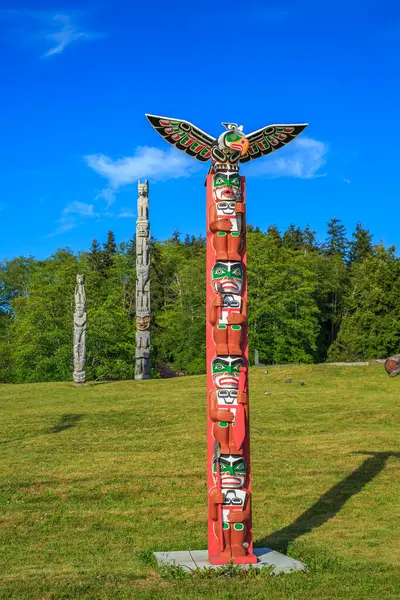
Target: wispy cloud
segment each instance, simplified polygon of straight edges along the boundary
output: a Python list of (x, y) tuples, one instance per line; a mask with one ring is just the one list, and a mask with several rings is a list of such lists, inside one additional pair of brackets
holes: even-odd
[(12, 29), (12, 34), (10, 38), (14, 43), (16, 41), (24, 45), (33, 43), (42, 45), (46, 44), (49, 47), (41, 54), (42, 58), (48, 58), (63, 53), (66, 48), (75, 42), (92, 40), (104, 37), (104, 35), (100, 33), (84, 29), (78, 22), (78, 14), (69, 12), (57, 13), (44, 10), (5, 10), (0, 10), (0, 20), (7, 22)]
[(134, 212), (132, 210), (128, 209), (124, 209), (117, 215), (119, 219), (120, 218), (133, 218), (136, 216)]
[(323, 142), (303, 136), (293, 141), (285, 148), (279, 150), (279, 154), (269, 156), (251, 163), (247, 169), (247, 173), (252, 176), (263, 176), (271, 178), (286, 177), (292, 177), (304, 179), (311, 179), (327, 175), (319, 171), (326, 163), (326, 155), (328, 151), (328, 146)]
[(62, 211), (60, 218), (56, 222), (58, 226), (55, 231), (43, 237), (46, 238), (52, 237), (66, 232), (78, 226), (80, 222), (78, 217), (94, 217), (98, 216), (98, 213), (94, 212), (94, 205), (75, 201), (67, 205)]
[(141, 178), (150, 178), (154, 180), (164, 180), (190, 176), (201, 168), (197, 162), (191, 158), (173, 148), (165, 150), (161, 150), (154, 147), (143, 146), (137, 147), (133, 155), (117, 159), (113, 159), (103, 154), (86, 155), (84, 159), (90, 168), (103, 177), (107, 179), (109, 188), (114, 191), (123, 186), (132, 183)]
[(41, 56), (45, 57), (49, 57), (57, 54), (61, 54), (72, 42), (86, 40), (95, 39), (99, 35), (80, 29), (72, 20), (69, 16), (60, 14), (54, 16), (51, 22), (55, 29), (55, 31), (44, 34), (44, 39), (46, 39), (54, 45)]
[(106, 209), (108, 208), (115, 203), (116, 198), (116, 194), (115, 191), (109, 188), (104, 188), (96, 195), (95, 200), (97, 200), (102, 199), (106, 201)]
[(94, 205), (76, 201), (71, 203), (64, 208), (63, 211), (64, 214), (74, 214), (85, 217), (90, 217), (99, 216), (94, 211)]

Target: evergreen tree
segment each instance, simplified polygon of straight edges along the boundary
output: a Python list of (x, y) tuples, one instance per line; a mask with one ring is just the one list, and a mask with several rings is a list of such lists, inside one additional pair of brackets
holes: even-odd
[(288, 228), (283, 235), (283, 246), (289, 249), (294, 250), (299, 250), (303, 248), (303, 233), (300, 227), (296, 227), (292, 222)]
[(115, 256), (117, 253), (117, 245), (116, 245), (114, 233), (110, 230), (107, 234), (107, 240), (103, 247), (103, 267), (106, 272), (114, 265), (115, 261)]
[(386, 357), (399, 351), (400, 341), (400, 260), (396, 258), (394, 248), (385, 249), (381, 244), (373, 248), (372, 254), (361, 262), (354, 263), (352, 267), (352, 278), (350, 291), (345, 297), (345, 312), (337, 339), (329, 349), (329, 360), (351, 360), (379, 358)]
[(247, 224), (246, 227), (246, 232), (249, 233), (261, 233), (261, 231), (259, 227), (258, 226), (254, 226), (251, 224)]
[(91, 269), (96, 272), (101, 273), (103, 269), (103, 252), (101, 249), (99, 242), (95, 239), (93, 239), (90, 250), (87, 254), (87, 258)]
[(324, 251), (327, 256), (332, 256), (339, 255), (344, 261), (346, 258), (349, 245), (346, 235), (346, 230), (341, 220), (334, 217), (327, 224), (328, 229), (326, 241), (324, 245)]
[(308, 223), (302, 233), (302, 237), (303, 247), (304, 251), (309, 252), (315, 251), (319, 248), (318, 247), (316, 243), (316, 237), (315, 239), (316, 232), (310, 229)]
[(181, 240), (180, 237), (181, 235), (179, 230), (174, 230), (173, 233), (172, 238), (172, 242), (176, 244), (181, 244)]
[(275, 224), (273, 224), (268, 227), (267, 231), (267, 235), (274, 241), (274, 243), (280, 246), (282, 245), (282, 241), (281, 234), (278, 228)]
[(361, 223), (357, 222), (355, 231), (352, 235), (353, 239), (350, 244), (349, 255), (349, 263), (362, 262), (366, 258), (371, 255), (372, 251), (372, 236), (368, 230), (362, 227)]

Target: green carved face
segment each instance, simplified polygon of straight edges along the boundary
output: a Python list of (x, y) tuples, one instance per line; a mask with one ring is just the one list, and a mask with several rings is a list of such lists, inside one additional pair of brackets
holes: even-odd
[(232, 261), (219, 261), (214, 266), (212, 270), (212, 281), (216, 292), (233, 293), (240, 294), (242, 289), (243, 279), (243, 267), (240, 262)]
[(218, 388), (233, 389), (237, 389), (239, 384), (240, 368), (244, 366), (243, 358), (237, 357), (223, 356), (225, 357), (215, 357), (212, 362), (212, 375), (214, 384)]
[[(220, 464), (221, 486), (223, 488), (240, 488), (244, 486), (247, 470), (247, 466), (245, 460), (242, 456), (230, 455), (221, 455), (219, 460)], [(214, 458), (213, 465), (213, 474), (214, 480), (216, 483), (217, 471), (217, 462)]]
[(235, 201), (241, 201), (240, 177), (237, 173), (233, 173), (217, 171), (214, 175), (212, 182), (213, 198), (215, 202), (234, 200)]

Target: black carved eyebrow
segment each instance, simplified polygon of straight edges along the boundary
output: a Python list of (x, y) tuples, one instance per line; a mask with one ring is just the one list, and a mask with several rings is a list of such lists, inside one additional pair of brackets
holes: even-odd
[(217, 357), (213, 359), (213, 364), (220, 363), (224, 365), (230, 366), (229, 365), (229, 361), (226, 361), (228, 360), (221, 358)]
[(231, 270), (237, 266), (240, 266), (238, 267), (242, 268), (242, 264), (239, 262), (235, 262), (237, 261), (233, 262), (232, 262), (230, 266)]
[(229, 261), (217, 261), (214, 266), (214, 270), (217, 266), (221, 266), (225, 269), (229, 267), (227, 267)]
[(245, 460), (242, 457), (232, 461), (232, 467), (239, 467), (243, 466), (244, 469), (248, 468), (247, 467)]
[(236, 358), (234, 359), (233, 359), (231, 364), (232, 366), (237, 365), (243, 365), (244, 367), (244, 362), (242, 358)]

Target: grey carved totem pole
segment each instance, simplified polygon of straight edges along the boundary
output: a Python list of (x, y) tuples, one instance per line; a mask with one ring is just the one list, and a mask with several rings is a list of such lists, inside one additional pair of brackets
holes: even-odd
[(84, 384), (86, 381), (85, 365), (86, 359), (86, 327), (87, 323), (86, 300), (86, 295), (84, 281), (84, 275), (77, 274), (77, 283), (75, 287), (75, 306), (74, 319), (73, 342), (73, 359), (74, 365), (73, 378), (74, 384)]
[(149, 219), (148, 180), (141, 184), (139, 180), (138, 185), (138, 216), (136, 226), (136, 356), (135, 379), (149, 379), (151, 376), (150, 365), (150, 247), (149, 230), (150, 230)]

